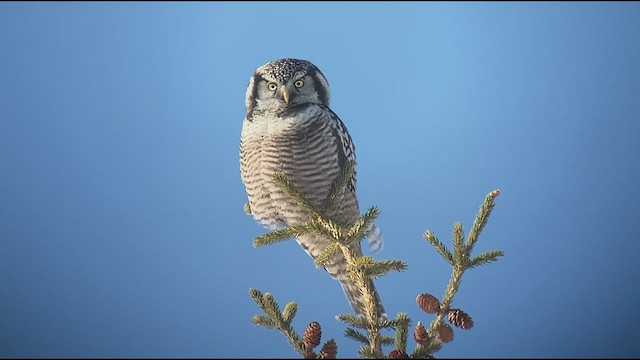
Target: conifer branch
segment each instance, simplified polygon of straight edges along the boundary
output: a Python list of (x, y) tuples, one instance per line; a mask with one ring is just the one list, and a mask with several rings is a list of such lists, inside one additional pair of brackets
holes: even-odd
[(278, 229), (270, 231), (264, 234), (257, 237), (256, 238), (253, 243), (254, 247), (259, 247), (267, 245), (271, 245), (280, 242), (288, 240), (292, 238), (309, 232), (311, 230), (305, 226), (295, 226), (293, 227), (289, 227), (282, 229)]
[(343, 242), (344, 238), (343, 233), (344, 231), (340, 225), (332, 220), (319, 217), (319, 218), (312, 220), (308, 223), (310, 228), (314, 232), (319, 235), (329, 239), (333, 241)]
[(372, 257), (368, 256), (362, 256), (354, 258), (354, 262), (352, 265), (357, 269), (362, 271), (366, 271), (368, 270), (375, 265), (376, 262)]
[(459, 260), (464, 258), (466, 252), (464, 246), (464, 236), (462, 224), (459, 222), (455, 222), (453, 228), (453, 251), (454, 259)]
[[(392, 270), (406, 270), (406, 264), (399, 261), (391, 261), (377, 262), (369, 257), (364, 257), (356, 253), (350, 245), (355, 241), (360, 241), (366, 237), (366, 233), (371, 227), (375, 219), (379, 214), (379, 209), (375, 207), (370, 208), (367, 212), (352, 224), (345, 225), (330, 218), (328, 214), (335, 204), (336, 199), (344, 194), (344, 190), (351, 180), (355, 169), (355, 162), (350, 161), (342, 170), (335, 180), (327, 197), (320, 208), (315, 205), (281, 173), (276, 173), (272, 177), (276, 184), (300, 206), (308, 212), (310, 220), (306, 223), (280, 230), (273, 231), (255, 239), (254, 245), (259, 246), (276, 243), (301, 234), (311, 232), (332, 241), (315, 260), (317, 265), (327, 264), (334, 257), (338, 249), (342, 252), (347, 265), (349, 276), (358, 286), (363, 296), (363, 303), (365, 310), (365, 315), (358, 325), (367, 330), (370, 350), (377, 357), (383, 356), (381, 348), (381, 335), (379, 331), (379, 316), (376, 304), (376, 295), (370, 281), (375, 277), (381, 276)], [(282, 315), (274, 310), (277, 305), (272, 303), (266, 304), (264, 299), (259, 304), (265, 305), (264, 308), (268, 315), (274, 319), (276, 326), (280, 324), (278, 317)]]
[(399, 271), (403, 271), (407, 269), (407, 265), (406, 262), (398, 260), (381, 260), (383, 261), (378, 261), (377, 263), (384, 267), (389, 269), (389, 271), (392, 270)]
[(442, 346), (441, 343), (434, 338), (433, 338), (425, 344), (418, 344), (411, 355), (411, 358), (418, 359), (424, 359), (433, 358), (432, 353), (433, 354), (440, 350)]
[[(407, 268), (406, 263), (398, 260), (377, 260), (357, 253), (351, 244), (364, 239), (380, 212), (378, 208), (372, 207), (353, 223), (344, 224), (331, 217), (328, 213), (334, 213), (335, 204), (352, 178), (355, 167), (355, 162), (349, 162), (337, 176), (327, 197), (320, 207), (314, 204), (281, 173), (272, 176), (277, 185), (309, 214), (309, 222), (269, 232), (255, 239), (254, 247), (272, 244), (305, 234), (312, 233), (330, 240), (329, 244), (315, 259), (316, 265), (323, 266), (330, 262), (340, 250), (347, 265), (348, 275), (362, 292), (363, 316), (341, 314), (335, 318), (350, 325), (345, 331), (345, 336), (363, 344), (358, 353), (362, 356), (370, 358), (383, 358), (382, 346), (395, 344), (396, 349), (389, 353), (390, 358), (408, 356), (406, 352), (409, 325), (411, 321), (405, 313), (399, 313), (392, 321), (381, 317), (376, 306), (376, 295), (372, 285), (372, 279), (385, 275), (392, 270), (402, 271)], [(453, 227), (452, 252), (428, 229), (423, 236), (452, 267), (452, 274), (441, 301), (429, 294), (418, 295), (419, 304), (426, 312), (437, 313), (427, 332), (421, 324), (414, 334), (417, 343), (412, 358), (427, 358), (440, 349), (441, 343), (453, 340), (453, 329), (442, 321), (447, 315), (451, 324), (468, 330), (474, 325), (471, 317), (459, 309), (450, 310), (450, 305), (461, 284), (462, 276), (467, 269), (483, 265), (497, 260), (503, 253), (499, 250), (488, 251), (471, 258), (471, 252), (494, 206), (494, 201), (500, 191), (494, 190), (488, 194), (476, 217), (466, 241), (462, 224), (457, 221)], [(319, 343), (319, 324), (307, 329), (316, 330), (302, 340), (290, 325), (297, 311), (296, 302), (289, 302), (281, 312), (275, 299), (268, 293), (263, 294), (254, 288), (249, 293), (266, 315), (254, 315), (252, 323), (280, 330), (299, 353), (306, 357), (322, 357), (324, 349), (318, 355), (311, 350)], [(334, 355), (337, 348), (334, 341), (325, 343), (327, 349), (325, 356)], [(379, 333), (382, 328), (395, 329), (395, 338)], [(252, 211), (247, 204), (246, 212)], [(366, 334), (356, 329), (366, 330)]]
[(367, 336), (358, 331), (351, 327), (347, 327), (347, 328), (344, 335), (356, 341), (360, 342), (364, 344), (368, 344), (368, 340)]
[(321, 212), (300, 190), (296, 188), (282, 172), (277, 172), (272, 177), (276, 183), (285, 193), (293, 198), (295, 202), (307, 210), (311, 214), (317, 217), (321, 216)]
[(389, 272), (393, 270), (398, 271), (404, 271), (407, 267), (406, 263), (398, 260), (390, 260), (376, 261), (371, 258), (372, 262), (363, 264), (363, 270), (368, 277), (375, 278), (380, 277), (385, 275)]
[(411, 321), (405, 312), (399, 312), (396, 317), (396, 325), (394, 326), (396, 331), (395, 344), (395, 348), (404, 352), (406, 352), (408, 332), (408, 328), (411, 323)]
[[(356, 253), (350, 245), (353, 241), (361, 241), (366, 236), (366, 232), (372, 225), (374, 220), (379, 214), (379, 209), (372, 207), (353, 224), (347, 226), (335, 221), (309, 201), (302, 192), (293, 185), (283, 174), (279, 172), (273, 178), (282, 190), (293, 198), (295, 202), (308, 211), (311, 220), (305, 224), (301, 225), (303, 229), (307, 229), (321, 236), (331, 240), (343, 254), (349, 273), (350, 278), (357, 284), (363, 296), (363, 304), (365, 309), (364, 324), (369, 337), (369, 346), (375, 357), (383, 356), (381, 348), (381, 335), (379, 331), (379, 316), (376, 304), (376, 295), (371, 284), (372, 277), (384, 275), (391, 270), (405, 270), (406, 263), (390, 261), (377, 263), (369, 257), (364, 257)], [(355, 163), (350, 162), (341, 172), (335, 181), (330, 193), (324, 203), (323, 211), (332, 208), (337, 197), (344, 193), (344, 189), (352, 177), (355, 169)], [(322, 253), (319, 263), (327, 263), (335, 254), (333, 247), (328, 247)], [(293, 231), (276, 234), (280, 236), (291, 235)], [(272, 235), (269, 240), (280, 240), (277, 236)]]
[(380, 327), (385, 328), (396, 328), (398, 327), (409, 326), (410, 322), (410, 320), (408, 317), (406, 313), (402, 312), (396, 316), (396, 318), (388, 320), (384, 320), (380, 322)]
[(347, 263), (351, 278), (358, 286), (362, 293), (365, 312), (366, 329), (369, 336), (369, 347), (374, 358), (379, 358), (383, 356), (382, 347), (380, 340), (381, 335), (379, 331), (379, 325), (380, 320), (376, 305), (375, 293), (371, 285), (370, 279), (362, 269), (357, 266), (357, 259), (358, 257), (352, 249), (344, 244), (338, 243)]
[(351, 325), (351, 326), (362, 329), (366, 329), (367, 325), (364, 318), (351, 314), (343, 313), (336, 316), (336, 319), (344, 322)]
[(429, 334), (432, 334), (433, 336), (437, 336), (440, 330), (443, 323), (443, 318), (447, 313), (451, 303), (460, 286), (463, 273), (465, 269), (464, 269), (459, 266), (454, 266), (452, 269), (452, 274), (442, 299), (440, 307), (440, 310), (437, 314), (436, 318), (432, 321), (430, 325)]
[(279, 306), (273, 296), (269, 293), (263, 293), (263, 309), (271, 319), (273, 319), (277, 325), (284, 323), (284, 319), (282, 318)]
[(372, 350), (370, 346), (363, 346), (359, 348), (358, 353), (360, 355), (365, 358), (382, 358)]
[(332, 210), (338, 195), (342, 193), (344, 188), (347, 186), (355, 170), (355, 160), (349, 160), (339, 174), (335, 181), (333, 182), (329, 192), (329, 197), (324, 201), (323, 208), (325, 212), (329, 212)]
[(395, 337), (390, 336), (386, 335), (381, 335), (380, 340), (381, 344), (384, 346), (392, 345), (395, 344)]
[(493, 250), (486, 252), (482, 253), (471, 259), (467, 265), (468, 268), (478, 267), (498, 260), (498, 256), (499, 257), (504, 255), (503, 251), (499, 250)]
[(264, 326), (268, 328), (275, 328), (276, 326), (270, 317), (263, 315), (257, 314), (252, 318), (251, 322), (255, 324)]
[(282, 332), (293, 347), (297, 352), (304, 356), (307, 352), (305, 346), (296, 331), (290, 326), (297, 309), (296, 302), (291, 302), (286, 305), (283, 313), (280, 312), (279, 307), (273, 296), (269, 293), (263, 293), (256, 289), (251, 288), (250, 295), (258, 305), (267, 315), (255, 315), (252, 319), (252, 323), (270, 328), (275, 328)]
[(425, 238), (435, 249), (449, 264), (453, 266), (454, 262), (454, 258), (452, 254), (446, 246), (441, 242), (437, 238), (430, 230), (427, 230), (424, 235)]
[[(486, 224), (489, 216), (494, 206), (494, 200), (499, 194), (499, 190), (494, 190), (487, 195), (477, 214), (471, 231), (464, 243), (464, 231), (461, 223), (455, 222), (453, 229), (453, 241), (454, 251), (452, 255), (446, 248), (435, 236), (431, 231), (427, 230), (425, 237), (452, 267), (452, 272), (451, 277), (439, 306), (439, 310), (436, 317), (431, 323), (428, 333), (430, 338), (435, 339), (427, 343), (426, 346), (431, 346), (435, 343), (439, 343), (452, 340), (453, 336), (451, 328), (447, 325), (443, 323), (443, 319), (449, 312), (451, 303), (460, 286), (463, 274), (468, 269), (486, 264), (495, 260), (504, 253), (499, 250), (494, 250), (482, 253), (471, 259), (470, 258), (473, 249), (483, 228)], [(425, 353), (424, 345), (418, 344), (413, 354), (416, 355)], [(449, 332), (448, 336), (443, 336), (440, 332), (446, 330)], [(463, 328), (468, 328), (469, 326), (462, 322)], [(471, 321), (466, 313), (467, 320)]]
[(317, 267), (318, 266), (324, 266), (331, 261), (337, 252), (338, 251), (338, 247), (337, 243), (334, 242), (326, 246), (324, 250), (316, 257), (314, 261)]
[(380, 214), (380, 210), (376, 207), (371, 207), (366, 211), (364, 215), (357, 220), (349, 229), (347, 233), (347, 237), (356, 241), (360, 241), (365, 238), (367, 232), (370, 228), (375, 220)]
[(468, 250), (468, 254), (470, 257), (470, 252), (474, 245), (477, 241), (480, 234), (486, 224), (491, 213), (495, 205), (495, 200), (500, 193), (499, 189), (496, 189), (487, 194), (483, 203), (480, 207), (471, 229), (468, 235), (466, 245)]
[(297, 303), (292, 301), (292, 302), (287, 303), (283, 311), (282, 312), (282, 318), (284, 322), (290, 324), (295, 316), (297, 312)]

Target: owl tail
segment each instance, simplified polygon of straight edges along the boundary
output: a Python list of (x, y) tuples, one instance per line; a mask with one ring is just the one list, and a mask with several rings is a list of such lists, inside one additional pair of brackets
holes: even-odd
[[(360, 316), (366, 318), (366, 309), (363, 300), (363, 296), (357, 284), (351, 280), (345, 272), (343, 272), (334, 277), (339, 281), (339, 282), (347, 298), (355, 312)], [(387, 316), (384, 307), (376, 290), (373, 281), (369, 280), (369, 285), (373, 291), (375, 305), (379, 318), (386, 319)]]
[(382, 231), (373, 223), (366, 232), (367, 240), (370, 251), (374, 252), (381, 251), (384, 245)]

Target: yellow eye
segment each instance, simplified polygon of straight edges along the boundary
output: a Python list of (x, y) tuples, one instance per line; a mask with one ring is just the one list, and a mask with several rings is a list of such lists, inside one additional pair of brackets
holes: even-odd
[(270, 82), (267, 86), (270, 91), (275, 91), (277, 88), (277, 84)]
[(294, 86), (297, 88), (299, 88), (303, 86), (304, 85), (304, 81), (300, 79), (300, 80), (295, 81)]

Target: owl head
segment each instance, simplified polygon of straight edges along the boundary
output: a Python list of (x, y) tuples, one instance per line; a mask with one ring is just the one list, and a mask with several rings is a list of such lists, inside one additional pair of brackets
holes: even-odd
[(305, 60), (287, 58), (269, 62), (257, 68), (255, 72), (250, 79), (246, 94), (246, 101), (247, 113), (250, 114), (257, 108), (263, 111), (280, 111), (306, 104), (314, 104), (329, 105), (329, 86), (327, 80), (318, 68), (310, 62)]

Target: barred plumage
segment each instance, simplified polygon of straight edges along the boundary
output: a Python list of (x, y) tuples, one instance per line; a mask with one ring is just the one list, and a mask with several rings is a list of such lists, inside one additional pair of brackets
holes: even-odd
[[(327, 80), (317, 67), (308, 61), (295, 59), (282, 59), (260, 66), (250, 79), (246, 99), (247, 114), (243, 123), (240, 151), (241, 176), (247, 191), (251, 212), (257, 221), (270, 228), (275, 228), (308, 222), (308, 214), (278, 188), (271, 178), (274, 173), (281, 172), (318, 207), (327, 197), (333, 182), (347, 162), (355, 159), (355, 148), (345, 125), (329, 107), (329, 88)], [(340, 252), (325, 268), (341, 285), (354, 310), (360, 315), (364, 314), (360, 290), (347, 276), (346, 263)], [(350, 184), (338, 197), (331, 216), (344, 223), (352, 223), (361, 216), (355, 192), (356, 179), (355, 170)], [(313, 259), (327, 246), (329, 240), (313, 235), (305, 235), (295, 239)], [(379, 229), (374, 225), (367, 234), (371, 248), (377, 249), (382, 247), (382, 237)], [(379, 313), (384, 314), (382, 303), (377, 298)], [(353, 245), (356, 253), (361, 254), (360, 243)]]

